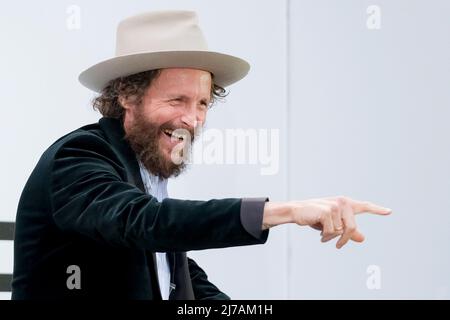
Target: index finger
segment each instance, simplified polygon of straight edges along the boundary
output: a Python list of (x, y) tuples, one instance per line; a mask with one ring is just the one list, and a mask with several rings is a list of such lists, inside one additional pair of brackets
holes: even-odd
[(354, 214), (358, 214), (366, 212), (375, 214), (380, 215), (388, 215), (392, 213), (392, 209), (380, 206), (370, 202), (365, 201), (361, 201), (350, 199), (350, 204), (353, 210)]

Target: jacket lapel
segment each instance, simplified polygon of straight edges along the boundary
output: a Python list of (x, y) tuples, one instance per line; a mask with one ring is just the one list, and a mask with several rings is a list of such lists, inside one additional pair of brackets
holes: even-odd
[(110, 142), (114, 149), (118, 151), (119, 156), (126, 167), (127, 177), (128, 182), (134, 185), (144, 192), (145, 192), (145, 188), (141, 177), (138, 163), (135, 155), (125, 138), (125, 132), (122, 124), (120, 120), (112, 118), (103, 117), (99, 120), (99, 124), (102, 130), (107, 137), (109, 143)]
[[(109, 142), (118, 153), (119, 156), (126, 167), (127, 177), (128, 182), (134, 185), (145, 193), (145, 188), (140, 173), (139, 165), (135, 155), (125, 138), (125, 132), (121, 121), (113, 118), (104, 117), (99, 120), (99, 124), (102, 130), (105, 134)], [(188, 265), (187, 257), (185, 252), (173, 253), (168, 251), (167, 255), (169, 262), (171, 276), (170, 285), (171, 286), (169, 299), (174, 300), (194, 300), (194, 295)], [(147, 260), (150, 262), (149, 271), (157, 286), (154, 290), (154, 296), (162, 299), (160, 292), (157, 270), (155, 253), (146, 251)]]
[[(127, 181), (137, 187), (142, 191), (145, 192), (145, 188), (140, 173), (139, 165), (133, 151), (125, 139), (125, 132), (121, 121), (113, 118), (104, 117), (99, 120), (99, 124), (102, 130), (105, 134), (109, 142), (117, 152), (121, 160), (125, 165), (125, 169), (127, 174)], [(149, 271), (152, 279), (152, 283), (156, 283), (156, 288), (152, 288), (154, 297), (156, 297), (160, 300), (162, 300), (159, 284), (157, 273), (156, 258), (155, 253), (145, 250), (146, 257), (149, 262)]]
[(172, 253), (168, 253), (169, 264), (171, 267), (171, 288), (170, 293), (169, 300), (195, 300), (192, 284), (190, 276), (188, 264), (187, 257), (185, 252), (180, 252), (174, 253), (170, 252)]

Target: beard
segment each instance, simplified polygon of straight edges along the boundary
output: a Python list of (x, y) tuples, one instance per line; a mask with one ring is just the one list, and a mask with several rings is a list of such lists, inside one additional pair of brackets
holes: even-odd
[[(145, 168), (153, 174), (161, 178), (176, 177), (186, 169), (187, 166), (184, 160), (178, 164), (165, 157), (160, 147), (159, 142), (164, 129), (176, 129), (176, 127), (169, 122), (159, 125), (156, 124), (147, 119), (138, 108), (135, 110), (135, 114), (133, 123), (125, 134), (125, 138), (129, 143), (132, 149), (135, 153), (139, 161), (141, 161)], [(191, 144), (194, 140), (194, 133), (190, 130)]]

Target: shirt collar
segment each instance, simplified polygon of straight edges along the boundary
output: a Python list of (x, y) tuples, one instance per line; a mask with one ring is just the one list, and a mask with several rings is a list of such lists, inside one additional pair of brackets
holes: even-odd
[(147, 193), (152, 195), (156, 197), (161, 202), (163, 198), (167, 197), (167, 180), (169, 179), (162, 178), (153, 174), (145, 168), (142, 162), (138, 160), (141, 176)]

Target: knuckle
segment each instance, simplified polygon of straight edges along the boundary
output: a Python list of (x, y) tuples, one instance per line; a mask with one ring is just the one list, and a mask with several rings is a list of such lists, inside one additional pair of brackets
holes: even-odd
[(324, 208), (321, 213), (320, 216), (321, 217), (320, 220), (322, 221), (326, 221), (331, 215), (331, 211), (327, 210)]
[(375, 204), (369, 201), (366, 201), (365, 204), (367, 207), (372, 207), (377, 206)]
[(323, 237), (328, 237), (334, 234), (333, 233), (333, 232), (329, 230), (324, 230), (323, 235)]
[(335, 204), (331, 204), (330, 206), (330, 210), (331, 214), (337, 214), (339, 211), (339, 206)]
[(337, 199), (337, 203), (338, 202), (340, 206), (345, 206), (348, 202), (349, 201), (347, 197), (343, 196), (339, 196)]

